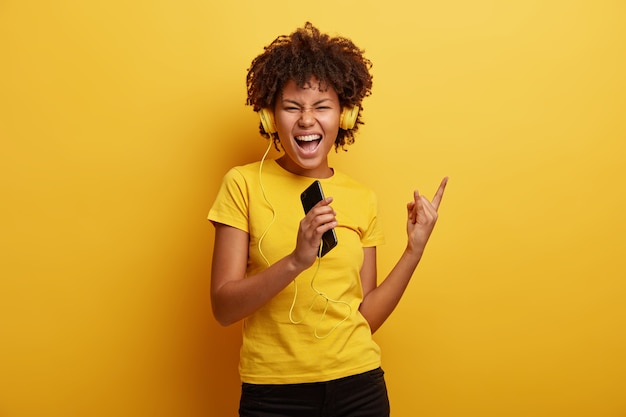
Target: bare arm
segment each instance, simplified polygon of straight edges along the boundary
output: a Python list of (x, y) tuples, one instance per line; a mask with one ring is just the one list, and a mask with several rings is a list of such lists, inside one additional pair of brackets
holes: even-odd
[(215, 240), (211, 276), (211, 298), (214, 315), (220, 324), (228, 325), (240, 320), (255, 312), (283, 289), (299, 274), (313, 264), (317, 255), (320, 240), (323, 233), (336, 225), (335, 214), (329, 204), (333, 199), (328, 198), (315, 206), (300, 223), (294, 251), (254, 276), (246, 276), (246, 267), (248, 259), (249, 236), (245, 231), (215, 222)]
[(407, 246), (399, 260), (380, 286), (376, 286), (376, 248), (364, 248), (364, 261), (361, 274), (364, 298), (359, 310), (368, 322), (373, 333), (380, 327), (393, 311), (399, 302), (420, 260), (438, 217), (438, 210), (448, 179), (444, 178), (431, 202), (415, 190), (413, 201), (407, 204), (407, 231), (408, 237)]

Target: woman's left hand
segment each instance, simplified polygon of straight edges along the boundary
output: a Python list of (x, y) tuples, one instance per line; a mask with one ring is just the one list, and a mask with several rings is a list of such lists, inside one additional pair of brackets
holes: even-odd
[(408, 245), (407, 250), (421, 257), (422, 254), (438, 218), (438, 211), (449, 177), (445, 177), (442, 181), (431, 202), (416, 190), (414, 192), (414, 201), (409, 202), (407, 205), (408, 218), (407, 223)]

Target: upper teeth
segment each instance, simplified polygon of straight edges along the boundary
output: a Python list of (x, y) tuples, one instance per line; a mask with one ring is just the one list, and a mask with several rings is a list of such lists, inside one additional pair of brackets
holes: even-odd
[(317, 140), (321, 138), (319, 135), (307, 135), (305, 136), (300, 136), (296, 137), (297, 140), (302, 141), (312, 141)]

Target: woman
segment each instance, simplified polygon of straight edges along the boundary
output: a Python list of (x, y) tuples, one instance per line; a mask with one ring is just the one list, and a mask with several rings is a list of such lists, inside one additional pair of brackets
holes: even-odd
[[(279, 37), (253, 60), (247, 76), (248, 102), (261, 116), (261, 135), (271, 139), (282, 154), (278, 159), (259, 162), (231, 169), (226, 175), (208, 218), (216, 227), (211, 282), (211, 299), (215, 317), (224, 326), (244, 319), (239, 369), (243, 381), (239, 416), (389, 416), (389, 405), (378, 347), (372, 337), (398, 303), (419, 261), (437, 219), (437, 212), (447, 181), (445, 177), (431, 202), (414, 191), (413, 201), (407, 204), (407, 246), (396, 265), (381, 284), (377, 286), (376, 247), (384, 242), (378, 221), (376, 197), (370, 189), (329, 166), (328, 152), (352, 143), (360, 122), (360, 103), (372, 90), (371, 63), (349, 39), (324, 34), (308, 23), (290, 35)], [(314, 180), (318, 180), (327, 195), (305, 215), (299, 196)], [(338, 244), (321, 257), (321, 236), (331, 230), (335, 232)]]

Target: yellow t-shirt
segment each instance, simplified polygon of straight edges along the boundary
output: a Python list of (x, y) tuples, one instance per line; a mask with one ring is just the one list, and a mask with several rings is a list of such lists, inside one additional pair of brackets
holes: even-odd
[[(377, 200), (372, 191), (336, 170), (331, 178), (320, 179), (325, 196), (333, 196), (332, 206), (336, 213), (338, 245), (256, 312), (244, 319), (242, 348), (240, 354), (240, 374), (243, 382), (263, 384), (283, 384), (327, 381), (368, 371), (380, 367), (380, 349), (373, 340), (368, 323), (358, 310), (363, 297), (360, 276), (363, 259), (363, 248), (377, 246), (383, 243), (382, 231), (377, 218)], [(300, 220), (305, 216), (299, 196), (315, 179), (291, 174), (271, 159), (263, 165), (261, 177), (259, 173), (260, 162), (231, 169), (226, 175), (208, 217), (211, 221), (225, 224), (246, 231), (250, 237), (247, 275), (255, 275), (294, 250)]]

